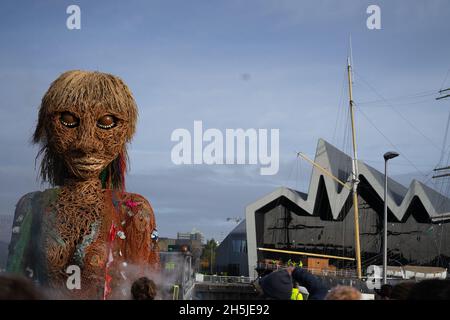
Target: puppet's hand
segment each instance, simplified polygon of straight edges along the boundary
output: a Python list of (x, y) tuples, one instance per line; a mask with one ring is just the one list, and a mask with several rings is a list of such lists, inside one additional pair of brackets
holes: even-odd
[(153, 269), (159, 269), (159, 251), (155, 217), (150, 203), (142, 196), (135, 194), (130, 194), (130, 198), (124, 201), (128, 209), (128, 214), (130, 217), (125, 228), (125, 233), (127, 237), (126, 248), (127, 258), (131, 263), (143, 264)]

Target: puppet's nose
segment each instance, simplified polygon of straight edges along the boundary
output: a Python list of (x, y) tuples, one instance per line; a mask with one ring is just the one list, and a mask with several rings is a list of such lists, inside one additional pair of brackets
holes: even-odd
[(87, 130), (83, 128), (80, 128), (80, 132), (77, 139), (74, 144), (74, 149), (81, 152), (86, 153), (91, 153), (100, 151), (103, 147), (103, 145), (95, 135), (93, 131), (91, 130)]

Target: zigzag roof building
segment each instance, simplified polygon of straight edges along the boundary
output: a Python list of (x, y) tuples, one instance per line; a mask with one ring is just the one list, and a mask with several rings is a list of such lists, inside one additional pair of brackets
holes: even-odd
[[(246, 207), (246, 219), (249, 271), (255, 270), (258, 261), (275, 258), (275, 254), (259, 251), (258, 247), (296, 250), (317, 253), (354, 257), (354, 237), (353, 210), (350, 191), (322, 173), (319, 169), (313, 166), (308, 194), (282, 186)], [(408, 188), (390, 178), (387, 198), (388, 212), (388, 241), (389, 265), (400, 265), (411, 264), (443, 267), (448, 268), (450, 263), (450, 238), (448, 232), (450, 217), (450, 199), (419, 181), (413, 179)], [(384, 193), (384, 174), (359, 160), (359, 181), (358, 192), (360, 207), (360, 230), (363, 267), (373, 264), (381, 264)], [(343, 181), (351, 181), (352, 158), (324, 140), (320, 139), (317, 146), (315, 162)], [(341, 268), (351, 268), (348, 262), (336, 260), (330, 262)]]

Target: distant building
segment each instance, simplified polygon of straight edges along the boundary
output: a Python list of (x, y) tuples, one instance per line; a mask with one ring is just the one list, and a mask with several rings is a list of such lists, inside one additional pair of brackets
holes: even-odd
[(179, 232), (177, 234), (177, 239), (180, 240), (191, 240), (200, 241), (202, 244), (204, 241), (204, 237), (202, 233), (201, 232), (194, 229), (194, 230), (189, 233), (185, 233)]
[(248, 276), (248, 269), (247, 244), (246, 235), (246, 222), (244, 220), (235, 227), (219, 245), (216, 252), (216, 273), (225, 273), (230, 276)]
[(175, 252), (190, 253), (192, 256), (192, 265), (194, 270), (198, 271), (200, 267), (200, 257), (202, 253), (203, 247), (203, 237), (202, 233), (194, 229), (191, 233), (187, 233), (177, 232), (177, 239), (160, 237), (159, 244), (160, 252)]
[[(312, 172), (308, 194), (285, 187), (280, 187), (247, 206), (246, 211), (246, 222), (248, 253), (248, 262), (251, 275), (255, 275), (258, 264), (270, 260), (280, 260), (285, 262), (290, 259), (298, 261), (301, 256), (257, 250), (258, 248), (279, 249), (355, 258), (354, 215), (351, 191), (341, 186), (315, 167)], [(388, 265), (394, 266), (411, 265), (450, 268), (450, 239), (448, 235), (450, 224), (450, 199), (417, 180), (413, 180), (408, 188), (389, 178), (388, 187)], [(358, 161), (360, 182), (358, 186), (360, 239), (363, 273), (371, 264), (382, 265), (384, 207), (384, 174), (362, 161)], [(343, 181), (351, 181), (352, 158), (323, 140), (319, 140), (317, 148), (315, 162)], [(328, 262), (339, 269), (355, 269), (355, 263), (335, 259)]]
[(158, 242), (159, 244), (159, 248), (161, 252), (168, 252), (173, 250), (169, 250), (169, 246), (171, 248), (176, 245), (176, 239), (175, 239), (160, 237)]
[(161, 275), (164, 280), (160, 285), (159, 291), (163, 300), (176, 300), (191, 299), (194, 281), (194, 274), (196, 271), (192, 265), (192, 255), (188, 252), (160, 252)]

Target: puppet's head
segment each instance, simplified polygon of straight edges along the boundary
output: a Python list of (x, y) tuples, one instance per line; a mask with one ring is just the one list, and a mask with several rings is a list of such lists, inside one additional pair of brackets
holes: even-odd
[(41, 177), (54, 185), (63, 185), (65, 179), (69, 178), (81, 180), (102, 179), (103, 186), (109, 188), (122, 189), (124, 185), (124, 176), (127, 158), (126, 145), (134, 134), (137, 117), (137, 107), (131, 92), (122, 80), (112, 75), (104, 73), (75, 70), (65, 72), (53, 82), (44, 96), (40, 107), (38, 123), (33, 138), (34, 142), (41, 144), (42, 148), (39, 154), (43, 155), (41, 166)]

